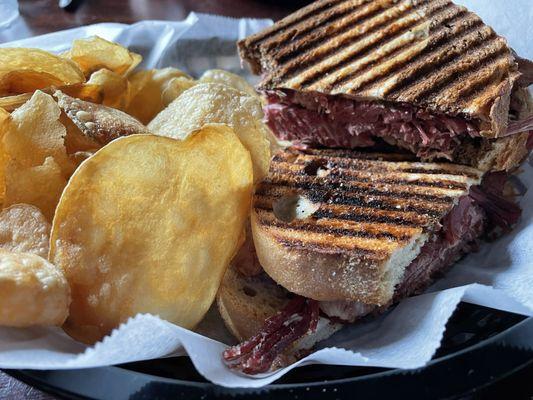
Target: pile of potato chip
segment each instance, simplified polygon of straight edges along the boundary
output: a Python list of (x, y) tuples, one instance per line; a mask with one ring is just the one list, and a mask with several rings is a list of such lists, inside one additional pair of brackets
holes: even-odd
[(140, 70), (141, 56), (98, 37), (75, 41), (67, 52), (57, 55), (36, 49), (12, 48), (0, 49), (0, 287), (0, 326), (58, 325), (77, 340), (93, 344), (136, 313), (152, 313), (187, 328), (193, 328), (201, 320), (213, 301), (225, 271), (244, 239), (245, 225), (249, 216), (253, 184), (267, 175), (273, 144), (271, 133), (262, 121), (261, 101), (251, 86), (239, 76), (220, 70), (207, 71), (197, 80), (175, 68)]

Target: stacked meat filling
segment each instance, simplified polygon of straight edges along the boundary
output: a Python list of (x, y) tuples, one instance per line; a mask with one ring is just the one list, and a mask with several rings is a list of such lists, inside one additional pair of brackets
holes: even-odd
[(407, 149), (424, 159), (439, 158), (447, 158), (451, 160), (454, 152), (464, 139), (480, 137), (479, 131), (474, 123), (461, 118), (434, 114), (407, 104), (397, 105), (384, 104), (371, 101), (358, 101), (338, 96), (330, 96), (318, 93), (304, 93), (286, 90), (288, 91), (266, 91), (267, 103), (265, 110), (266, 121), (278, 138), (297, 142), (307, 145), (318, 145), (327, 147), (344, 148), (369, 147), (375, 145), (377, 137), (390, 144)]

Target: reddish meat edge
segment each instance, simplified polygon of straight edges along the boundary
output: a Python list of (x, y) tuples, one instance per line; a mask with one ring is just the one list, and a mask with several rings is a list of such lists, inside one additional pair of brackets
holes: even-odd
[(383, 307), (347, 301), (323, 302), (296, 296), (291, 300), (285, 308), (266, 320), (262, 330), (251, 338), (224, 351), (223, 357), (230, 368), (249, 374), (255, 374), (269, 371), (274, 360), (300, 338), (315, 331), (319, 316), (319, 310), (334, 322), (353, 322), (367, 315), (382, 312), (402, 299), (422, 292), (440, 275), (441, 275), (465, 254), (477, 250), (479, 238), (485, 233), (496, 230), (507, 231), (518, 221), (521, 211), (517, 204), (503, 197), (504, 186), (508, 176), (502, 172), (487, 174), (481, 185), (472, 187), (470, 193), (460, 198), (457, 203), (443, 219), (439, 228), (424, 245), (419, 254), (406, 269), (402, 281), (397, 286), (391, 303)]
[[(454, 152), (460, 149), (464, 141), (480, 138), (478, 123), (461, 118), (432, 113), (409, 104), (389, 104), (373, 101), (355, 100), (345, 97), (308, 92), (304, 93), (292, 90), (272, 90), (265, 92), (268, 104), (264, 107), (266, 123), (279, 139), (293, 141), (298, 144), (339, 148), (348, 148), (369, 147), (376, 144), (376, 139), (380, 139), (388, 143), (408, 150), (425, 160), (442, 159), (454, 160)], [(533, 115), (525, 120), (510, 122), (507, 135), (533, 129)]]

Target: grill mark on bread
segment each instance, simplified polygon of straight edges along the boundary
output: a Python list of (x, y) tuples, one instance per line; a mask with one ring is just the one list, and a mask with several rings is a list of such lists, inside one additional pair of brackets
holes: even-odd
[[(474, 48), (469, 49), (470, 52), (460, 57), (452, 59), (437, 69), (434, 70), (417, 83), (408, 87), (405, 90), (396, 92), (394, 96), (402, 99), (402, 101), (410, 101), (419, 102), (425, 99), (435, 99), (436, 96), (431, 96), (446, 85), (463, 79), (464, 75), (485, 64), (489, 63), (506, 51), (505, 47), (501, 44), (499, 49), (495, 50), (493, 46), (495, 42), (481, 43)], [(424, 81), (430, 78), (433, 84), (429, 85)]]
[[(379, 175), (378, 171), (367, 172), (363, 171), (350, 171), (334, 168), (329, 169), (327, 184), (333, 186), (343, 186), (347, 184), (350, 189), (359, 183), (383, 184), (399, 186), (403, 185), (411, 187), (416, 186), (439, 189), (454, 190), (464, 190), (468, 187), (466, 183), (447, 179), (437, 180), (427, 180), (422, 177), (415, 179), (403, 179), (399, 177), (395, 178), (390, 177), (391, 173), (384, 171), (385, 177)], [(306, 182), (311, 181), (315, 178), (309, 175), (303, 170), (297, 171), (281, 169), (279, 165), (274, 164), (271, 169), (272, 175), (274, 179), (268, 178), (263, 182), (270, 183), (276, 183), (276, 174), (281, 174), (286, 182), (290, 177), (286, 174), (291, 174), (292, 179), (299, 182)]]
[[(394, 64), (386, 70), (384, 68), (379, 75), (372, 76), (372, 80), (379, 79), (380, 75), (392, 70), (401, 64), (406, 64), (412, 57), (405, 58), (403, 61), (399, 56), (406, 53), (416, 51), (416, 47), (421, 43), (420, 35), (413, 34), (414, 31), (423, 29), (427, 22), (427, 18), (412, 21), (413, 23), (404, 27), (393, 34), (385, 36), (384, 38), (370, 45), (370, 47), (355, 53), (345, 59), (328, 72), (334, 76), (334, 80), (322, 82), (329, 77), (323, 77), (315, 81), (316, 86), (328, 91), (342, 87), (344, 83), (362, 76), (370, 71), (376, 71), (385, 64), (394, 60)], [(433, 8), (429, 8), (427, 17), (440, 18), (443, 24), (457, 16), (455, 14), (451, 14), (444, 3)], [(349, 66), (353, 68), (358, 62), (357, 67), (350, 72), (343, 73), (342, 71), (345, 67)], [(313, 86), (306, 83), (300, 87), (305, 88)], [(395, 42), (399, 42), (396, 46), (392, 46)], [(366, 81), (361, 87), (367, 84)], [(403, 36), (403, 43), (401, 40)]]
[[(358, 231), (370, 231), (393, 234), (396, 237), (411, 236), (416, 235), (422, 230), (421, 226), (428, 222), (428, 218), (424, 217), (418, 218), (416, 226), (410, 226), (385, 223), (381, 223), (373, 221), (369, 222), (359, 221), (356, 222), (345, 219), (332, 217), (333, 218), (319, 218), (315, 217), (315, 212), (307, 219), (302, 219), (300, 223), (312, 223), (329, 227), (345, 228)], [(255, 215), (259, 216), (261, 223), (267, 224), (268, 219), (277, 220), (272, 208), (272, 199), (261, 198), (256, 200), (254, 205)], [(337, 213), (339, 215), (349, 213), (354, 207), (333, 206), (326, 204), (320, 206), (320, 209)], [(361, 215), (372, 215), (372, 210), (360, 209)], [(377, 212), (383, 216), (387, 214), (379, 210)], [(402, 214), (397, 213), (392, 216), (395, 217)], [(294, 224), (293, 220), (288, 224)]]
[(315, 2), (306, 7), (301, 9), (298, 14), (292, 14), (281, 20), (276, 24), (250, 37), (247, 42), (247, 45), (252, 46), (256, 45), (260, 42), (271, 38), (303, 22), (313, 23), (312, 22), (313, 17), (331, 8), (331, 7), (341, 3), (344, 3), (348, 0), (329, 0), (325, 1)]
[[(427, 194), (415, 193), (411, 191), (381, 190), (369, 188), (369, 186), (343, 185), (342, 189), (350, 193), (387, 196), (398, 199), (417, 198), (421, 200), (433, 201), (438, 202), (453, 201), (453, 197), (444, 194), (442, 195)], [(267, 190), (266, 185), (277, 186), (285, 186), (296, 189), (300, 189), (313, 191), (322, 190), (328, 185), (330, 190), (339, 190), (338, 186), (331, 185), (330, 183), (320, 183), (309, 181), (300, 181), (281, 179), (271, 180), (268, 178), (262, 182), (262, 183), (256, 191), (256, 193), (261, 194), (263, 190)]]
[[(492, 30), (486, 27), (482, 29), (482, 21), (476, 16), (470, 13), (461, 13), (459, 17), (465, 16), (461, 21), (456, 21), (451, 34), (442, 29), (437, 32), (437, 35), (431, 37), (429, 45), (419, 53), (401, 63), (397, 63), (389, 70), (390, 74), (380, 77), (372, 82), (371, 86), (365, 90), (368, 91), (381, 86), (393, 76), (392, 80), (388, 85), (385, 93), (390, 94), (414, 83), (425, 79), (425, 75), (449, 60), (467, 51), (475, 46), (480, 44), (487, 35), (493, 36)], [(484, 36), (479, 35), (480, 29)]]
[(488, 72), (482, 75), (476, 69), (465, 74), (461, 80), (454, 80), (442, 87), (434, 96), (437, 97), (446, 97), (453, 101), (458, 102), (466, 106), (477, 97), (484, 98), (488, 96), (480, 96), (481, 92), (486, 91), (498, 91), (499, 87), (492, 86), (491, 83), (497, 81), (499, 77), (507, 71), (509, 66), (509, 59), (507, 54), (503, 51), (499, 51), (491, 56), (486, 62), (483, 68)]
[[(275, 44), (280, 45), (279, 50), (273, 57), (279, 65), (285, 64), (287, 76), (297, 68), (296, 64), (290, 63), (291, 59), (303, 57), (308, 52), (319, 47), (335, 35), (339, 36), (354, 28), (354, 21), (358, 21), (356, 25), (360, 25), (364, 22), (380, 13), (384, 8), (383, 4), (376, 2), (367, 2), (361, 6), (364, 9), (355, 11), (353, 8), (347, 7), (329, 15), (319, 24), (309, 27), (298, 33), (298, 35), (292, 39), (299, 39), (297, 44), (296, 42), (289, 43), (278, 40), (265, 43), (269, 47)], [(309, 33), (308, 37), (301, 38), (303, 33)], [(338, 22), (346, 17), (346, 21), (342, 22)], [(321, 54), (322, 58), (328, 55)], [(289, 68), (294, 65), (294, 68)]]
[[(339, 193), (331, 196), (331, 190), (326, 188), (322, 190), (315, 190), (311, 192), (298, 191), (297, 194), (307, 198), (314, 203), (320, 204), (324, 207), (343, 206), (355, 206), (363, 208), (396, 212), (414, 212), (421, 215), (425, 215), (436, 217), (445, 212), (449, 205), (449, 202), (430, 202), (421, 200), (415, 196), (404, 199), (391, 199), (390, 196), (367, 196), (363, 194)], [(264, 208), (266, 203), (271, 208), (271, 203), (282, 196), (288, 196), (294, 194), (294, 188), (291, 186), (275, 186), (257, 191), (254, 204)]]
[[(402, 165), (397, 164), (392, 168), (387, 164), (376, 162), (372, 163), (362, 162), (345, 161), (341, 160), (337, 161), (328, 158), (327, 170), (331, 171), (336, 174), (341, 174), (345, 177), (373, 172), (376, 173), (397, 174), (443, 175), (456, 176), (462, 178), (479, 179), (479, 175), (473, 172), (442, 168), (434, 169), (428, 169), (414, 167), (408, 168), (402, 168)], [(286, 173), (291, 173), (299, 175), (306, 175), (305, 171), (296, 167), (299, 165), (311, 165), (315, 162), (320, 162), (319, 158), (314, 160), (302, 159), (297, 159), (292, 162), (283, 160), (279, 161), (275, 160), (273, 172)], [(437, 180), (438, 176), (433, 178)]]
[[(433, 220), (446, 212), (435, 213), (431, 209), (431, 213), (411, 210), (391, 209), (378, 208), (365, 205), (341, 204), (337, 204), (325, 203), (316, 211), (312, 215), (313, 219), (343, 220), (355, 222), (378, 223), (387, 224), (394, 227), (403, 226), (413, 228), (423, 228), (431, 225)], [(268, 212), (273, 212), (272, 203), (264, 198), (256, 199), (253, 206), (257, 210), (262, 210)]]
[(374, 232), (367, 230), (359, 230), (352, 228), (321, 225), (298, 220), (288, 223), (279, 220), (275, 218), (269, 218), (264, 215), (266, 214), (258, 214), (258, 223), (268, 226), (273, 226), (284, 231), (301, 231), (326, 234), (330, 236), (342, 237), (343, 238), (358, 237), (376, 239), (386, 239), (391, 241), (400, 243), (404, 242), (412, 237), (412, 234), (387, 232)]
[[(299, 49), (293, 49), (292, 53), (282, 55), (284, 56), (277, 60), (282, 69), (276, 77), (276, 81), (281, 81), (289, 79), (306, 70), (311, 69), (315, 65), (331, 56), (342, 53), (344, 49), (348, 47), (360, 38), (377, 32), (390, 22), (390, 19), (384, 19), (362, 30), (361, 27), (371, 19), (377, 18), (388, 11), (383, 9), (383, 5), (376, 2), (374, 10), (367, 13), (362, 12), (359, 19), (355, 13), (349, 21), (358, 20), (355, 25), (349, 24), (335, 32), (336, 36), (329, 32), (325, 32), (323, 36), (314, 41), (309, 43), (306, 41), (304, 46)], [(311, 68), (302, 63), (302, 60), (312, 55), (313, 65)], [(409, 13), (410, 9), (398, 9), (396, 17), (402, 17)], [(333, 39), (337, 40), (335, 46), (327, 46), (327, 43)]]
[(418, 221), (411, 220), (404, 215), (390, 215), (368, 214), (360, 214), (350, 213), (338, 214), (331, 210), (325, 209), (320, 209), (313, 214), (315, 218), (332, 218), (341, 219), (354, 222), (377, 223), (410, 227), (421, 227), (422, 224)]
[(374, 151), (362, 149), (352, 149), (308, 148), (296, 151), (290, 148), (284, 150), (284, 152), (278, 153), (273, 157), (276, 159), (283, 159), (283, 160), (295, 158), (320, 157), (335, 158), (359, 161), (366, 161), (370, 160), (375, 161), (392, 161), (396, 162), (401, 161), (415, 161), (416, 157), (410, 153), (378, 153)]
[[(341, 47), (333, 46), (325, 46), (318, 58), (313, 57), (313, 63), (311, 67), (303, 68), (292, 71), (292, 77), (300, 73), (309, 74), (298, 83), (299, 88), (307, 88), (319, 82), (325, 77), (332, 75), (346, 66), (366, 57), (372, 52), (379, 52), (382, 47), (393, 42), (414, 27), (420, 20), (419, 15), (415, 12), (422, 6), (416, 6), (416, 8), (403, 10), (397, 7), (397, 12), (394, 18), (386, 17), (374, 25), (369, 26), (367, 30), (362, 31), (341, 41)], [(275, 79), (282, 81), (286, 81), (290, 79), (285, 74), (286, 66), (282, 66), (280, 73)], [(340, 59), (328, 65), (318, 65), (323, 62), (327, 62), (337, 55), (341, 55)], [(348, 52), (348, 48), (358, 43), (361, 47)], [(392, 11), (391, 9), (387, 9), (375, 17), (376, 18)], [(290, 62), (302, 66), (302, 60), (297, 59)], [(377, 35), (371, 41), (363, 42), (371, 35)], [(395, 23), (390, 23), (393, 18)], [(324, 45), (329, 42), (325, 40)]]
[[(326, 90), (333, 91), (337, 91), (342, 90), (343, 84), (359, 76), (377, 66), (394, 59), (394, 63), (387, 68), (382, 70), (380, 74), (376, 74), (369, 79), (361, 83), (356, 89), (360, 91), (369, 87), (373, 89), (377, 87), (384, 81), (390, 78), (397, 71), (406, 65), (410, 68), (414, 59), (421, 58), (432, 50), (437, 49), (442, 46), (446, 46), (450, 39), (455, 39), (460, 40), (460, 37), (467, 33), (463, 30), (459, 30), (453, 34), (450, 35), (446, 33), (447, 29), (445, 25), (436, 29), (428, 39), (428, 45), (417, 53), (407, 57), (401, 58), (400, 55), (408, 50), (413, 50), (419, 42), (409, 42), (382, 58), (360, 70), (338, 77), (332, 82), (325, 86)], [(457, 14), (449, 14), (449, 9), (439, 13), (444, 17), (440, 22), (444, 24), (453, 24), (456, 20), (462, 18), (467, 12), (458, 8), (454, 8)], [(470, 31), (481, 25), (481, 21), (476, 17), (466, 15), (470, 18), (472, 26)], [(423, 78), (423, 76), (418, 75), (417, 78)]]

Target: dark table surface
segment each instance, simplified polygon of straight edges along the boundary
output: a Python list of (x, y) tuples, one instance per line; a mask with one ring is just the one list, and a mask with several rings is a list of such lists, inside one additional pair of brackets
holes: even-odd
[[(19, 0), (19, 7), (21, 16), (32, 33), (37, 35), (99, 22), (111, 22), (132, 23), (143, 19), (177, 20), (183, 19), (192, 11), (217, 14), (235, 17), (253, 17), (279, 19), (303, 5), (306, 1), (290, 0), (172, 0), (96, 0), (74, 1), (73, 11), (66, 11), (60, 8), (57, 0)], [(54, 398), (28, 386), (0, 372), (0, 399), (14, 399), (49, 400)]]
[(128, 0), (95, 0), (73, 1), (75, 11), (67, 12), (59, 8), (57, 0), (19, 0), (20, 12), (26, 23), (35, 35), (90, 24), (102, 22), (111, 22), (132, 23), (143, 19), (180, 20), (184, 18), (192, 11), (217, 14), (235, 17), (253, 17), (279, 19), (302, 6), (307, 1), (301, 0)]

